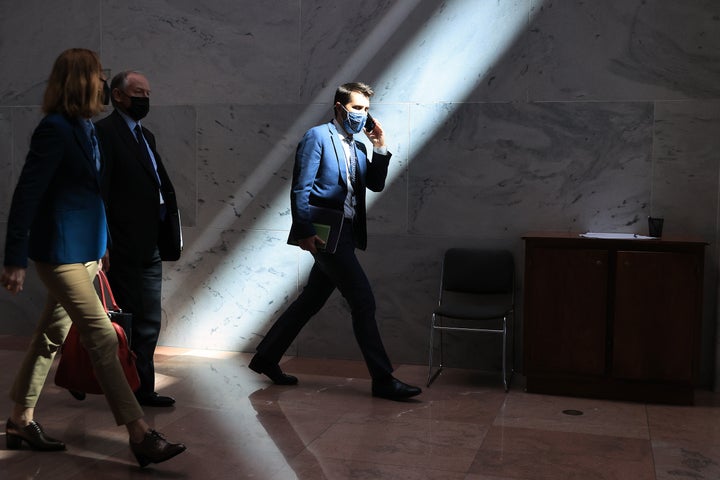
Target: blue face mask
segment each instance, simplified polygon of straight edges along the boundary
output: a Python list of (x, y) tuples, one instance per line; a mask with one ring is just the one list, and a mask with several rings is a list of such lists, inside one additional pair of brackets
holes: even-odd
[(362, 113), (352, 112), (348, 111), (344, 106), (342, 107), (347, 113), (347, 115), (343, 122), (343, 126), (347, 133), (353, 134), (357, 134), (361, 132), (365, 125), (367, 119), (367, 115)]

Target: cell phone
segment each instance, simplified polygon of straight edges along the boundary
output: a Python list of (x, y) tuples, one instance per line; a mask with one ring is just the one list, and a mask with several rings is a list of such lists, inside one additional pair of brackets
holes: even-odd
[(364, 127), (366, 131), (366, 132), (370, 133), (375, 127), (375, 122), (372, 116), (368, 113), (366, 122)]

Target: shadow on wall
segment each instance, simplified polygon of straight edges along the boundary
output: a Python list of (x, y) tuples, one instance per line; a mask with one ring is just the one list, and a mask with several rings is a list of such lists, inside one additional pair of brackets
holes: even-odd
[[(429, 143), (445, 143), (448, 132), (437, 129), (454, 128), (453, 114), (469, 99), (499, 95), (508, 99), (525, 98), (527, 63), (520, 51), (519, 38), (528, 35), (529, 1), (521, 8), (489, 2), (478, 3), (417, 1), (399, 2), (387, 7), (355, 50), (346, 54), (347, 62), (338, 66), (306, 108), (266, 107), (272, 122), (254, 121), (249, 135), (264, 135), (269, 139), (246, 138), (252, 154), (242, 150), (245, 133), (225, 125), (225, 118), (216, 121), (224, 126), (215, 132), (199, 131), (201, 156), (204, 142), (226, 144), (228, 135), (246, 163), (249, 158), (260, 159), (239, 175), (235, 190), (226, 197), (212, 220), (187, 236), (184, 257), (171, 274), (174, 289), (166, 287), (165, 309), (174, 322), (165, 329), (164, 338), (174, 345), (250, 350), (280, 311), (294, 298), (312, 261), (284, 244), (290, 224), (288, 199), (294, 149), (305, 130), (331, 118), (331, 100), (337, 85), (351, 79), (363, 79), (376, 88), (372, 109), (388, 131), (393, 159), (386, 189), (380, 194), (369, 196), (370, 232), (390, 236), (401, 242), (413, 242), (415, 237), (427, 233), (409, 224), (407, 192), (410, 166)], [(333, 298), (329, 310), (347, 316), (340, 298)], [(501, 85), (497, 78), (506, 74), (512, 86)], [(234, 116), (252, 113), (233, 106)], [(218, 337), (225, 328), (234, 330), (218, 342)], [(478, 20), (483, 18), (486, 28), (478, 28)], [(202, 198), (200, 208), (205, 208), (206, 198)], [(367, 265), (370, 276), (374, 265)], [(387, 209), (383, 199), (389, 198)], [(211, 321), (217, 328), (208, 328)]]

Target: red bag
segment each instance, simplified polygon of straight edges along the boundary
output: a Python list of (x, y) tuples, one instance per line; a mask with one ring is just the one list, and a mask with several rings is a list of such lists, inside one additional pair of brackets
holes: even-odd
[[(72, 391), (96, 394), (102, 394), (103, 392), (95, 376), (89, 355), (81, 343), (77, 329), (73, 323), (61, 348), (61, 355), (55, 377), (55, 384)], [(118, 356), (127, 380), (132, 390), (136, 391), (140, 386), (140, 381), (136, 366), (136, 355), (130, 350), (126, 333), (122, 326), (113, 321), (112, 324), (118, 336)], [(111, 319), (114, 314), (120, 314), (127, 319), (131, 314), (121, 312), (115, 301), (106, 276), (101, 270), (98, 275), (100, 287), (100, 296), (104, 307)], [(111, 301), (111, 311), (106, 302), (105, 292), (106, 290)]]

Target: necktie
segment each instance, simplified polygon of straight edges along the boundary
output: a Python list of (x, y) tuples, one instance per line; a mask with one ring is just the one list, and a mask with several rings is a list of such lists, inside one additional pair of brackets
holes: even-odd
[(348, 166), (350, 181), (353, 186), (353, 189), (355, 189), (357, 184), (357, 172), (358, 168), (357, 155), (354, 142), (352, 138), (348, 136), (347, 140), (349, 145), (350, 158), (349, 159)]
[(146, 167), (150, 169), (153, 173), (156, 181), (160, 186), (160, 181), (156, 170), (153, 162), (150, 156), (140, 125), (136, 124), (134, 131), (138, 144), (143, 162), (144, 162)]
[(101, 164), (99, 146), (95, 132), (94, 126), (90, 120), (87, 120), (85, 124), (85, 129), (89, 138), (92, 150), (93, 155), (93, 159), (95, 163), (96, 170), (100, 172)]
[[(154, 163), (153, 162), (143, 135), (140, 124), (135, 125), (134, 132), (139, 145), (141, 156), (146, 165), (153, 172), (158, 188), (161, 184), (161, 182)], [(161, 221), (165, 220), (166, 212), (166, 208), (162, 194), (162, 192), (159, 192), (160, 201), (159, 208), (159, 216)]]

